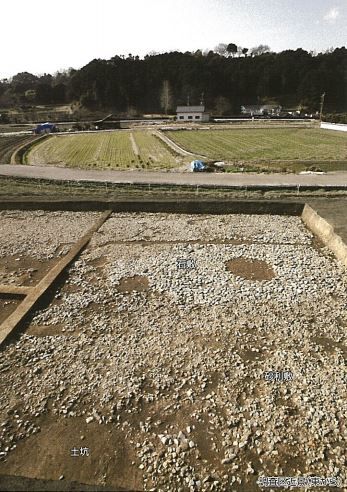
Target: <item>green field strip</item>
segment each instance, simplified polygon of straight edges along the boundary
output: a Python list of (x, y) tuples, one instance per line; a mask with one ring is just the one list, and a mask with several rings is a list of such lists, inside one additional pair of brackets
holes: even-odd
[(185, 131), (169, 132), (169, 136), (178, 144), (193, 152), (203, 152), (211, 158), (225, 160), (278, 160), (331, 160), (339, 161), (347, 159), (347, 140), (346, 135), (334, 135), (315, 129), (273, 129), (269, 130), (249, 129), (245, 130), (237, 129), (235, 130)]

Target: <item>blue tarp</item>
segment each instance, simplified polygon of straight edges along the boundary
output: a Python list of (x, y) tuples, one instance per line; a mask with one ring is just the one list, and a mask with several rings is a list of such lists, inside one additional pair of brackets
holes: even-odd
[(205, 169), (206, 167), (206, 166), (203, 161), (197, 160), (195, 160), (191, 162), (191, 167), (192, 171), (201, 171)]

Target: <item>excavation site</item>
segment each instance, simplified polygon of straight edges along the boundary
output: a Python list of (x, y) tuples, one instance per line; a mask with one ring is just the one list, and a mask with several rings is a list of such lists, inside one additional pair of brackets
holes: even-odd
[[(4, 209), (0, 211), (0, 474), (5, 485), (19, 477), (30, 479), (26, 490), (36, 490), (33, 484), (55, 484), (56, 490), (171, 491), (243, 491), (276, 490), (275, 477), (288, 477), (287, 485), (303, 491), (314, 477), (327, 481), (316, 490), (332, 490), (343, 485), (347, 462), (345, 446), (346, 432), (347, 280), (346, 265), (308, 226), (301, 214), (265, 213), (193, 213), (99, 210), (34, 210)], [(74, 490), (74, 484), (85, 484)]]

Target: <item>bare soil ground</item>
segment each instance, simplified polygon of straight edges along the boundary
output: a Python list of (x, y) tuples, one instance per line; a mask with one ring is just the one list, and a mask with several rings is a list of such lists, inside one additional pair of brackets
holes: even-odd
[(0, 258), (0, 283), (5, 284), (27, 286), (32, 286), (42, 279), (49, 270), (57, 263), (58, 259), (47, 260), (47, 261), (37, 259), (30, 256), (20, 255), (8, 255)]
[(83, 235), (98, 217), (98, 213), (87, 213), (57, 212), (46, 213), (42, 211), (31, 211), (23, 212), (14, 210), (4, 211), (0, 212), (0, 228), (1, 232), (0, 247), (0, 284), (9, 285), (32, 286), (38, 283), (69, 249), (74, 242)]
[(19, 304), (20, 304), (21, 300), (19, 296), (13, 297), (15, 296), (11, 296), (0, 294), (0, 324), (11, 314), (12, 314)]
[(148, 278), (144, 276), (143, 276), (135, 275), (137, 276), (129, 277), (125, 277), (120, 280), (118, 287), (118, 291), (121, 292), (130, 292), (134, 291), (138, 292), (145, 291), (149, 289), (149, 285)]

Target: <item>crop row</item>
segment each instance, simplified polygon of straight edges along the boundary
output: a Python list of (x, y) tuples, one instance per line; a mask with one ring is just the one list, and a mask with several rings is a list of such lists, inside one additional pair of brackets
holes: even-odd
[(155, 136), (147, 132), (135, 131), (133, 135), (140, 152), (140, 156), (142, 160), (152, 168), (161, 167), (174, 167), (177, 163), (175, 158), (168, 150), (162, 142), (155, 138)]
[(325, 160), (347, 160), (347, 135), (334, 133), (316, 129), (266, 129), (262, 130), (244, 129), (236, 129), (234, 130), (225, 130), (177, 131), (169, 132), (168, 136), (188, 151), (204, 154), (213, 159), (236, 160), (257, 160), (261, 159), (276, 160), (293, 160), (297, 159), (306, 160), (314, 159)]
[(9, 164), (11, 160), (11, 157), (17, 148), (24, 144), (33, 140), (35, 140), (35, 136), (29, 135), (19, 135), (15, 136), (0, 136), (0, 164)]
[(69, 167), (127, 168), (136, 167), (171, 167), (177, 162), (166, 149), (150, 133), (138, 131), (133, 133), (133, 137), (139, 150), (139, 156), (134, 151), (130, 132), (116, 132), (55, 136), (49, 138), (32, 149), (28, 155), (28, 163), (39, 165), (65, 165)]

